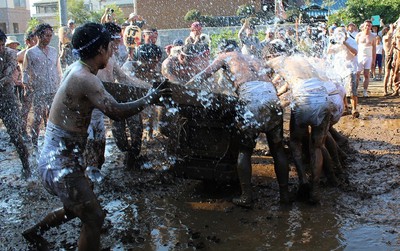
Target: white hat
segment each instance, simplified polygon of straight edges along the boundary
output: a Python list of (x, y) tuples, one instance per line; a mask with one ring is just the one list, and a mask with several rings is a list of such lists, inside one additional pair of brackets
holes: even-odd
[(68, 19), (68, 24), (74, 24), (76, 22), (74, 20), (70, 19), (69, 21)]
[(11, 44), (16, 43), (19, 45), (21, 44), (17, 41), (17, 40), (16, 36), (8, 36), (6, 41), (5, 46), (7, 46)]

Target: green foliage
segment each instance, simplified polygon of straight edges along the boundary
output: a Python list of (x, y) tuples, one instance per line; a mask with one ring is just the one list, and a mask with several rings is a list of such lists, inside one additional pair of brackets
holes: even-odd
[(246, 4), (238, 7), (236, 14), (238, 16), (242, 16), (247, 17), (252, 16), (254, 15), (256, 11), (254, 6), (250, 4)]
[(88, 21), (90, 16), (88, 11), (85, 9), (84, 2), (83, 0), (68, 0), (67, 3), (68, 19), (72, 19), (75, 21), (76, 25), (79, 25), (84, 23)]
[(374, 15), (379, 15), (383, 19), (384, 23), (391, 23), (395, 22), (398, 18), (400, 11), (400, 5), (398, 0), (348, 0), (346, 4), (346, 10), (348, 15), (348, 19), (360, 25), (364, 20), (369, 19)]
[(328, 26), (330, 26), (335, 23), (339, 24), (339, 25), (343, 24), (346, 25), (351, 22), (355, 22), (349, 16), (347, 9), (342, 9), (332, 14), (328, 17)]
[(222, 39), (226, 39), (235, 40), (239, 45), (238, 35), (238, 31), (233, 31), (230, 29), (223, 29), (220, 33), (216, 34), (212, 34), (210, 35), (211, 43), (211, 57), (214, 57), (218, 51), (218, 45)]
[(189, 10), (186, 14), (184, 18), (185, 21), (193, 21), (191, 22), (197, 21), (201, 21), (201, 15), (200, 11), (199, 11), (195, 9), (191, 9), (193, 10)]
[(34, 17), (32, 18), (28, 21), (28, 25), (27, 32), (32, 31), (35, 27), (41, 23), (37, 18)]

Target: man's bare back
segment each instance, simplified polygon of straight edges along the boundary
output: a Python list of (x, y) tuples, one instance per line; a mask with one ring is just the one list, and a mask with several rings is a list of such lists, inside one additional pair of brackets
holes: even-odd
[(237, 88), (242, 84), (247, 82), (254, 81), (265, 81), (269, 82), (270, 80), (267, 74), (266, 68), (262, 65), (262, 61), (255, 58), (250, 55), (245, 55), (237, 51), (233, 51), (229, 52), (225, 52), (218, 55), (211, 65), (210, 65), (192, 80), (187, 83), (190, 84), (201, 79), (206, 79), (217, 71), (222, 68), (226, 74), (226, 76), (233, 84)]

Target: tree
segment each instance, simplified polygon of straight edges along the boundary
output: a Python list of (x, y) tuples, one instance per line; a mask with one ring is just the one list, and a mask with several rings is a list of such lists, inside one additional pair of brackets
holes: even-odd
[(196, 21), (200, 21), (202, 17), (200, 11), (199, 11), (196, 9), (191, 9), (193, 10), (189, 10), (186, 14), (184, 18), (185, 21), (192, 21), (192, 22)]
[(253, 16), (255, 13), (255, 7), (253, 5), (249, 4), (247, 4), (243, 5), (239, 6), (239, 7), (236, 13), (238, 15), (236, 16), (241, 16), (248, 17)]
[(77, 25), (82, 24), (90, 20), (90, 14), (85, 8), (84, 1), (82, 0), (68, 0), (67, 3), (68, 19), (73, 19)]
[(31, 18), (28, 22), (28, 25), (27, 32), (34, 30), (34, 28), (38, 25), (42, 23), (43, 22), (41, 22), (35, 17)]
[(363, 22), (364, 20), (369, 19), (374, 15), (378, 15), (383, 18), (384, 23), (391, 23), (395, 22), (398, 18), (400, 11), (400, 5), (397, 0), (348, 0), (346, 4), (346, 11), (350, 20), (354, 22), (359, 24)]

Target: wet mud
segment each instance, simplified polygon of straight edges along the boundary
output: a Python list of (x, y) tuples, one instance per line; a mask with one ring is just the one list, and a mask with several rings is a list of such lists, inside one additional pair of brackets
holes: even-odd
[[(344, 182), (338, 187), (322, 184), (323, 195), (320, 205), (313, 206), (301, 201), (296, 201), (290, 206), (280, 205), (278, 187), (274, 174), (272, 158), (266, 154), (265, 139), (260, 138), (253, 160), (253, 188), (255, 199), (253, 207), (248, 209), (235, 206), (229, 201), (240, 193), (237, 184), (216, 184), (179, 178), (167, 171), (171, 162), (163, 147), (166, 139), (162, 135), (144, 143), (142, 168), (124, 168), (124, 155), (118, 150), (110, 132), (107, 142), (106, 162), (102, 170), (105, 177), (102, 183), (96, 184), (95, 190), (107, 215), (102, 235), (102, 249), (108, 250), (311, 250), (400, 250), (400, 244), (400, 144), (400, 97), (371, 97), (360, 99), (360, 118), (355, 119), (350, 116), (344, 116), (335, 128), (350, 139), (345, 172), (342, 178)], [(48, 194), (36, 178), (27, 182), (19, 178), (21, 165), (3, 126), (0, 133), (0, 250), (36, 250), (22, 238), (21, 232), (51, 210), (61, 206), (57, 198)], [(74, 220), (48, 232), (44, 236), (50, 243), (52, 250), (75, 250), (79, 234), (80, 221)], [(290, 189), (295, 192), (298, 183), (294, 167), (291, 163)]]

